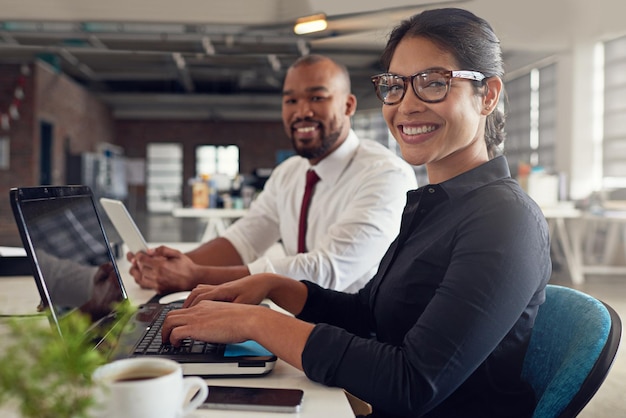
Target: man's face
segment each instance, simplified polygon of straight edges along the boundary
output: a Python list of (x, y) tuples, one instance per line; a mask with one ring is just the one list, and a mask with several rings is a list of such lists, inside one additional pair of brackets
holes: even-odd
[(288, 71), (283, 88), (282, 118), (286, 134), (291, 138), (293, 146), (297, 154), (310, 160), (314, 165), (337, 148), (347, 137), (350, 127), (350, 117), (354, 112), (356, 100), (347, 90), (344, 80), (335, 65), (330, 61), (323, 60), (312, 64), (302, 64)]

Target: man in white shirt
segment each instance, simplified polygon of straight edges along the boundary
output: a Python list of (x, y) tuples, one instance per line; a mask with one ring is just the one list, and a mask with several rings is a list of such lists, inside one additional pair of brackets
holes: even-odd
[[(324, 56), (310, 55), (299, 59), (288, 70), (283, 87), (282, 116), (285, 130), (297, 154), (276, 167), (247, 214), (230, 226), (222, 236), (205, 243), (185, 254), (171, 248), (162, 246), (145, 253), (126, 255), (132, 263), (131, 274), (142, 287), (154, 289), (160, 293), (191, 289), (199, 284), (219, 284), (257, 273), (273, 272), (300, 280), (307, 279), (334, 290), (354, 292), (361, 288), (374, 274), (382, 257), (398, 232), (407, 191), (417, 187), (414, 169), (383, 146), (373, 141), (359, 140), (350, 126), (350, 119), (356, 109), (356, 98), (351, 92), (349, 75), (345, 67)], [(298, 231), (306, 174), (312, 168), (320, 179), (315, 186), (308, 209), (304, 252), (298, 252)], [(264, 254), (278, 240), (282, 241), (286, 256), (273, 257)]]

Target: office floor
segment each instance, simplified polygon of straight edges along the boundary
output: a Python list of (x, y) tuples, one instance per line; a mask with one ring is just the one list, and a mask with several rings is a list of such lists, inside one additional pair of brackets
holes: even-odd
[[(600, 418), (620, 416), (626, 416), (626, 401), (624, 397), (626, 393), (626, 336), (622, 336), (622, 346), (621, 346), (607, 379), (594, 397), (578, 417), (583, 418)], [(198, 220), (190, 219), (175, 219), (168, 215), (153, 215), (146, 217), (137, 216), (137, 223), (149, 242), (195, 242), (202, 236), (206, 223)], [(626, 276), (587, 276), (585, 283), (579, 286), (573, 286), (566, 273), (557, 267), (550, 283), (574, 287), (595, 297), (611, 305), (617, 312), (626, 325)]]

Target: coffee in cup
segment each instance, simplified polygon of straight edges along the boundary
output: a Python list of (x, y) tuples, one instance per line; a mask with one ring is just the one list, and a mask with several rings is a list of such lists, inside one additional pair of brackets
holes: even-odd
[(115, 361), (100, 367), (94, 373), (93, 378), (96, 383), (94, 417), (139, 418), (145, 417), (180, 418), (200, 406), (207, 397), (208, 389), (206, 384), (200, 377), (183, 377), (181, 365), (169, 359), (153, 358), (132, 358)]

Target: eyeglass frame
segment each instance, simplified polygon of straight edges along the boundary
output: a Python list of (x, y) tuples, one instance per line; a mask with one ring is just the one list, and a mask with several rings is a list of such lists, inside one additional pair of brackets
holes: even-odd
[[(451, 79), (456, 78), (465, 79), (473, 81), (484, 82), (488, 77), (481, 72), (468, 70), (447, 70), (434, 68), (421, 71), (409, 76), (403, 76), (388, 72), (375, 75), (371, 77), (371, 81), (374, 85), (376, 95), (381, 102), (385, 105), (394, 105), (400, 103), (405, 96), (408, 89), (407, 83), (410, 82), (413, 91), (420, 100), (426, 103), (438, 103), (443, 101), (446, 99), (451, 87)], [(413, 80), (418, 76), (432, 73), (438, 73), (444, 75), (446, 79), (446, 89), (442, 99), (430, 100), (425, 99), (418, 93)], [(378, 82), (383, 76), (391, 76), (402, 80), (404, 87), (402, 95), (397, 101), (391, 102), (387, 102), (381, 97)]]

